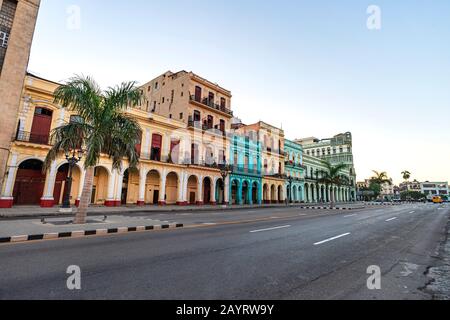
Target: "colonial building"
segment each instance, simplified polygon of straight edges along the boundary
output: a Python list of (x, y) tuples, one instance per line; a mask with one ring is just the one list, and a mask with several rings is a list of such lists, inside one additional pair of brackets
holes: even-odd
[(351, 183), (352, 176), (348, 169), (341, 170), (341, 176), (346, 177), (347, 183), (339, 186), (331, 186), (321, 182), (320, 180), (327, 169), (325, 165), (325, 160), (305, 154), (303, 156), (305, 171), (305, 202), (310, 203), (315, 203), (319, 202), (324, 203), (331, 201), (331, 196), (333, 193), (335, 202), (343, 202), (354, 201), (357, 199), (352, 195), (356, 195), (356, 191)]
[(261, 121), (257, 123), (249, 125), (243, 125), (241, 124), (235, 125), (237, 132), (261, 143), (262, 178), (262, 188), (263, 202), (266, 203), (281, 203), (285, 201), (286, 189), (284, 175), (285, 156), (284, 149), (284, 131), (281, 129)]
[[(14, 135), (17, 124), (17, 119), (25, 74), (27, 69), (31, 45), (40, 2), (40, 0), (0, 0), (0, 111), (0, 185), (3, 185), (3, 181), (6, 171), (6, 166), (11, 150), (11, 139)], [(11, 199), (3, 199), (3, 201), (11, 201)]]
[(261, 143), (257, 140), (252, 139), (248, 136), (241, 135), (234, 133), (232, 137), (230, 149), (230, 164), (232, 167), (232, 172), (230, 178), (230, 198), (231, 204), (261, 204), (262, 200), (262, 180)]
[[(140, 163), (137, 169), (129, 169), (126, 161), (122, 171), (112, 170), (112, 162), (104, 155), (95, 170), (94, 185), (91, 198), (92, 204), (103, 204), (107, 206), (115, 206), (123, 204), (176, 204), (180, 205), (193, 204), (216, 203), (218, 194), (228, 203), (228, 184), (223, 181), (217, 164), (223, 162), (229, 152), (228, 138), (222, 132), (210, 131), (206, 132), (201, 128), (190, 128), (188, 123), (148, 111), (140, 106), (126, 111), (137, 119), (142, 129), (142, 143), (136, 146), (140, 154)], [(13, 120), (16, 125), (11, 148), (11, 155), (8, 159), (6, 177), (2, 187), (0, 206), (9, 207), (14, 204), (23, 205), (39, 205), (49, 207), (62, 203), (68, 168), (67, 162), (63, 156), (55, 161), (48, 172), (42, 173), (43, 161), (50, 148), (49, 141), (51, 130), (63, 123), (76, 120), (77, 115), (70, 112), (53, 103), (53, 92), (60, 84), (28, 74), (25, 80), (21, 97), (18, 120)], [(79, 201), (84, 180), (83, 162), (80, 162), (73, 174), (71, 201), (74, 205)]]
[[(304, 154), (310, 161), (309, 157), (318, 158), (322, 160), (327, 161), (333, 165), (343, 163), (347, 165), (348, 171), (346, 175), (349, 179), (350, 189), (349, 187), (350, 195), (349, 200), (356, 200), (356, 174), (354, 166), (354, 160), (352, 148), (352, 136), (350, 132), (336, 135), (332, 138), (326, 139), (319, 139), (314, 137), (298, 139), (294, 141), (301, 144), (304, 150)], [(314, 194), (319, 200), (320, 196)]]
[(287, 197), (290, 202), (304, 202), (305, 200), (304, 196), (305, 182), (305, 170), (303, 164), (303, 149), (301, 145), (292, 141), (285, 139), (285, 161), (286, 183)]

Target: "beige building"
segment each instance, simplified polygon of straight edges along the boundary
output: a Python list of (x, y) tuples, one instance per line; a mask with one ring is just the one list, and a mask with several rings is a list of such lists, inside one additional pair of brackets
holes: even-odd
[(29, 59), (31, 45), (40, 2), (40, 0), (0, 0), (0, 95), (1, 99), (0, 108), (0, 147), (0, 185), (2, 185), (6, 170), (6, 166), (11, 150), (11, 141), (16, 129), (21, 95), (25, 76)]
[[(129, 169), (126, 161), (122, 171), (113, 170), (111, 160), (103, 155), (95, 171), (94, 185), (91, 200), (92, 204), (114, 206), (129, 204), (176, 204), (180, 205), (212, 203), (228, 201), (228, 182), (222, 180), (217, 164), (223, 161), (228, 153), (228, 141), (221, 131), (205, 131), (196, 127), (192, 128), (186, 122), (150, 112), (141, 106), (125, 111), (137, 119), (142, 129), (141, 143), (136, 147), (141, 156), (138, 169)], [(8, 159), (6, 177), (1, 190), (0, 207), (9, 207), (13, 205), (39, 205), (49, 207), (62, 203), (68, 169), (67, 162), (62, 154), (46, 173), (42, 172), (43, 161), (50, 148), (49, 139), (51, 130), (64, 123), (75, 120), (77, 115), (70, 112), (53, 103), (53, 92), (60, 84), (28, 74), (22, 88), (18, 118), (12, 122), (15, 123), (11, 154)], [(85, 171), (82, 160), (74, 170), (71, 201), (74, 205), (79, 201), (84, 180)], [(179, 108), (185, 112), (191, 107), (188, 100), (185, 109)]]

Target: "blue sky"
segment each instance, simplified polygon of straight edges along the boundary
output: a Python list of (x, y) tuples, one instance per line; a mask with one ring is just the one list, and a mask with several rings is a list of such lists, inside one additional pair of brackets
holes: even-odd
[[(29, 70), (52, 80), (62, 81), (76, 73), (92, 75), (103, 86), (113, 85), (124, 80), (136, 80), (143, 83), (166, 71), (191, 70), (232, 91), (234, 111), (246, 124), (262, 120), (284, 128), (289, 139), (311, 136), (325, 138), (341, 132), (352, 131), (354, 138), (354, 153), (359, 180), (369, 177), (372, 169), (385, 171), (399, 183), (401, 170), (407, 169), (419, 180), (450, 180), (450, 0), (373, 1), (355, 0), (282, 1), (254, 0), (136, 0), (124, 1), (104, 0), (42, 0), (32, 51)], [(369, 30), (365, 24), (369, 16), (366, 11), (370, 4), (381, 8), (381, 30)], [(67, 10), (73, 4), (80, 8), (80, 29), (67, 28), (67, 20), (71, 21)]]

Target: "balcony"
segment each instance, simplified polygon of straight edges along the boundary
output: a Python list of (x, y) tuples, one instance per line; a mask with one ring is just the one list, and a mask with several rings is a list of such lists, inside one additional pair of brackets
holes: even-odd
[(18, 131), (17, 135), (16, 136), (15, 141), (32, 143), (36, 144), (45, 145), (50, 145), (50, 140), (49, 135), (44, 135), (38, 134), (22, 131)]
[(210, 108), (227, 114), (231, 116), (233, 116), (233, 112), (229, 109), (218, 104), (214, 103), (214, 101), (211, 101), (207, 98), (200, 99), (194, 95), (191, 95), (190, 97), (190, 101), (191, 101), (201, 104)]
[(221, 130), (219, 127), (219, 125), (212, 126), (205, 123), (203, 123), (203, 125), (201, 121), (196, 121), (189, 119), (188, 122), (188, 128), (193, 128), (205, 131), (209, 131), (221, 136), (225, 136), (226, 134), (225, 130)]

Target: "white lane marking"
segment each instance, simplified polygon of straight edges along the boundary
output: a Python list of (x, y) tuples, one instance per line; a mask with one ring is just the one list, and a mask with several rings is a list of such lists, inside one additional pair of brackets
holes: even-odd
[(346, 233), (335, 237), (330, 238), (313, 244), (315, 245), (315, 246), (323, 244), (327, 242), (329, 242), (349, 235), (352, 233)]
[(395, 217), (390, 219), (384, 220), (387, 222), (389, 222), (397, 219), (397, 217)]
[(259, 232), (270, 231), (284, 228), (288, 228), (292, 226), (291, 225), (287, 225), (285, 226), (280, 226), (271, 228), (256, 230), (250, 231), (250, 233), (255, 233)]
[(410, 211), (412, 212), (408, 212), (411, 214), (415, 213), (415, 211)]
[(352, 215), (347, 215), (343, 217), (345, 218), (352, 217), (358, 215), (356, 214), (350, 214)]
[(307, 216), (307, 214), (299, 214), (299, 216)]
[(203, 225), (216, 225), (216, 223), (203, 223)]
[(273, 217), (270, 218), (272, 219), (279, 219), (280, 217), (273, 216)]

